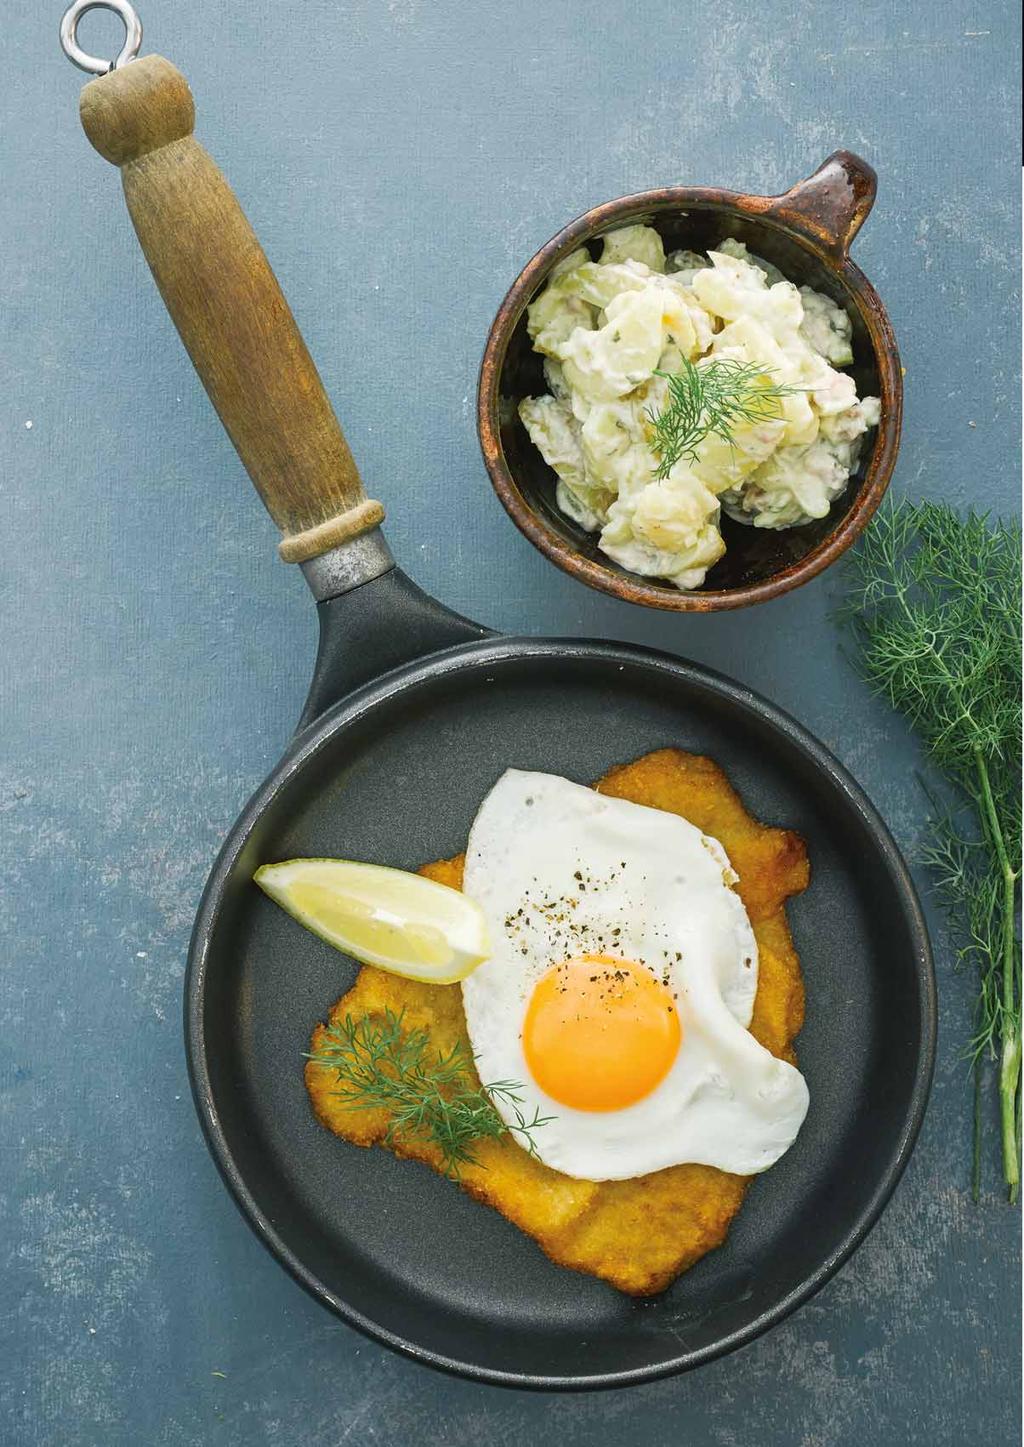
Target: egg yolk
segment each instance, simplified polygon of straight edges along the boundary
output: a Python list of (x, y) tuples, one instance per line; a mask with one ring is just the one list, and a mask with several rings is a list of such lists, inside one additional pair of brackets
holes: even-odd
[(537, 983), (528, 1005), (523, 1032), (524, 1055), (535, 1082), (553, 1099), (576, 1110), (596, 1112), (623, 1109), (648, 1095), (669, 1072), (680, 1046), (681, 1026), (673, 994), (640, 963), (601, 955), (587, 955), (566, 960), (548, 971)]

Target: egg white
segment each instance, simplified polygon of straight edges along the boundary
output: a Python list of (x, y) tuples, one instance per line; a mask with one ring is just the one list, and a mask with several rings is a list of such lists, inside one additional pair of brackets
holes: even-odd
[[(744, 1175), (766, 1170), (787, 1150), (797, 1135), (809, 1105), (806, 1083), (796, 1068), (772, 1056), (748, 1032), (757, 985), (757, 946), (746, 910), (731, 885), (737, 879), (720, 844), (677, 815), (605, 796), (555, 775), (508, 770), (485, 798), (470, 833), (463, 888), (486, 914), (494, 952), (461, 984), (467, 1027), (482, 1082), (521, 1081), (521, 1111), (551, 1118), (533, 1134), (537, 1153), (548, 1166), (571, 1176), (592, 1180), (626, 1179), (684, 1162), (701, 1163)], [(682, 1028), (680, 1051), (666, 1076), (651, 1093), (627, 1108), (604, 1112), (577, 1111), (553, 1100), (532, 1080), (521, 1037), (528, 1002), (539, 979), (562, 960), (588, 952), (640, 961), (673, 992)], [(508, 1124), (516, 1123), (512, 1106), (498, 1098), (494, 1103)]]

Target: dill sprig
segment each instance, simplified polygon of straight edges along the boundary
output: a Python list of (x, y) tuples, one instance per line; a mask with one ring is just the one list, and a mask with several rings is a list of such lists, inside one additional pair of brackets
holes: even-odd
[(736, 425), (776, 420), (781, 416), (780, 399), (803, 389), (764, 380), (772, 370), (759, 364), (743, 362), (732, 358), (717, 358), (699, 365), (683, 359), (681, 372), (672, 373), (656, 370), (654, 374), (668, 382), (668, 397), (660, 414), (649, 408), (646, 414), (651, 426), (651, 445), (660, 458), (655, 476), (666, 478), (673, 467), (682, 457), (696, 458), (699, 445), (711, 434), (731, 444)]
[(860, 667), (873, 688), (906, 716), (949, 786), (947, 799), (932, 798), (931, 841), (922, 855), (958, 939), (958, 960), (977, 968), (978, 988), (974, 1032), (967, 1051), (975, 1077), (975, 1125), (972, 1184), (976, 1200), (980, 1192), (981, 1080), (984, 1060), (998, 1059), (1003, 1171), (1011, 1202), (1019, 1192), (1021, 1131), (1021, 983), (1017, 895), (1021, 872), (1021, 537), (1019, 527), (970, 513), (964, 519), (945, 504), (903, 502), (882, 511), (853, 554), (850, 585), (843, 611), (857, 638)]
[[(385, 1010), (382, 1019), (345, 1017), (342, 1022), (327, 1027), (322, 1044), (306, 1058), (337, 1073), (337, 1095), (352, 1109), (385, 1109), (391, 1115), (384, 1142), (391, 1145), (398, 1136), (413, 1136), (428, 1140), (440, 1149), (446, 1174), (459, 1180), (462, 1165), (478, 1163), (470, 1148), (474, 1141), (513, 1133), (530, 1154), (536, 1154), (531, 1132), (551, 1120), (537, 1113), (528, 1121), (521, 1109), (518, 1083), (503, 1081), (480, 1086), (474, 1068), (474, 1057), (461, 1039), (446, 1053), (431, 1051), (427, 1029), (404, 1029), (403, 1013)], [(511, 1107), (515, 1123), (507, 1126), (492, 1102), (497, 1097)]]

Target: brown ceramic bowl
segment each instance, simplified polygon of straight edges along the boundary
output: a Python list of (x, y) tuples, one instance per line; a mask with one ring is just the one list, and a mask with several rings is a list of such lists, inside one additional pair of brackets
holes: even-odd
[[(775, 598), (816, 576), (850, 546), (874, 513), (889, 482), (898, 449), (902, 415), (902, 381), (899, 354), (887, 313), (873, 287), (848, 255), (849, 246), (873, 205), (877, 179), (871, 166), (848, 151), (831, 155), (814, 175), (779, 197), (752, 196), (711, 188), (676, 187), (643, 192), (606, 203), (582, 215), (553, 237), (528, 263), (504, 299), (486, 342), (478, 390), (478, 427), (486, 466), (498, 496), (521, 531), (559, 567), (591, 586), (631, 602), (674, 611), (706, 611), (734, 608)], [(559, 512), (554, 500), (555, 477), (531, 443), (517, 413), (521, 398), (546, 392), (541, 357), (533, 351), (526, 329), (526, 309), (558, 261), (583, 244), (597, 254), (594, 242), (606, 231), (641, 221), (657, 227), (668, 249), (706, 250), (728, 236), (743, 241), (798, 285), (807, 284), (843, 305), (853, 322), (853, 374), (859, 394), (881, 398), (881, 420), (847, 489), (825, 519), (784, 531), (759, 530), (722, 516), (726, 555), (709, 571), (704, 587), (692, 592), (621, 569), (598, 550), (597, 539)]]

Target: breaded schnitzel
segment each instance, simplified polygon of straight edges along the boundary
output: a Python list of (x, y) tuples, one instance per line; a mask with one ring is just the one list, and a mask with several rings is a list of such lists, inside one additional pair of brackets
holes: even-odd
[[(581, 1181), (550, 1169), (505, 1135), (473, 1144), (478, 1163), (465, 1166), (460, 1185), (475, 1198), (495, 1208), (535, 1240), (555, 1263), (597, 1276), (627, 1294), (642, 1296), (660, 1292), (705, 1254), (724, 1241), (749, 1180), (705, 1165), (686, 1164), (624, 1181)], [(595, 786), (600, 792), (681, 815), (723, 845), (739, 878), (738, 889), (756, 935), (760, 957), (758, 987), (750, 1030), (757, 1040), (774, 1054), (796, 1064), (792, 1042), (803, 1022), (803, 984), (785, 915), (784, 900), (807, 887), (809, 872), (804, 841), (793, 832), (761, 825), (749, 815), (721, 769), (711, 759), (664, 748), (611, 771)], [(364, 966), (352, 988), (331, 1008), (330, 1023), (400, 1011), (410, 1029), (425, 1028), (438, 1052), (447, 1053), (460, 1039), (468, 1046), (460, 989), (422, 984)], [(306, 1066), (306, 1083), (317, 1118), (330, 1130), (355, 1145), (381, 1144), (389, 1123), (385, 1110), (354, 1110), (335, 1094), (335, 1072), (311, 1060)], [(429, 1141), (399, 1137), (389, 1148), (442, 1170), (441, 1152)], [(424, 866), (422, 874), (457, 888), (461, 887), (463, 856)], [(316, 1025), (310, 1050), (319, 1047), (326, 1027)]]

